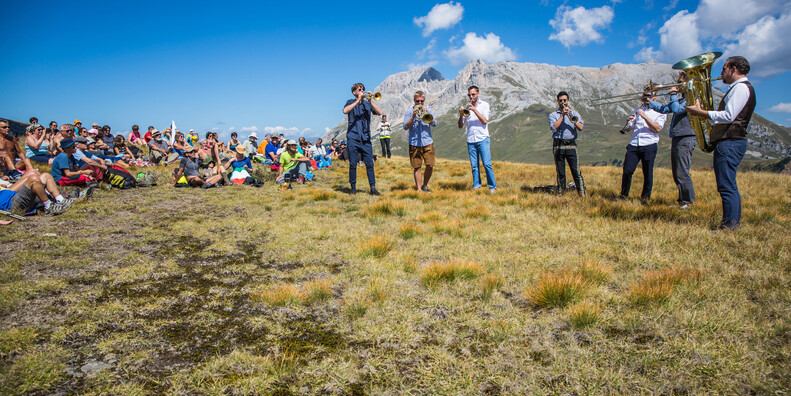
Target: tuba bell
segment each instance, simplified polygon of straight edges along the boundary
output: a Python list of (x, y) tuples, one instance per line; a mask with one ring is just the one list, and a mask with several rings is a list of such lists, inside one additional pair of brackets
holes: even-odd
[[(674, 69), (684, 71), (688, 77), (688, 81), (680, 87), (689, 106), (699, 100), (701, 109), (708, 111), (715, 110), (713, 103), (712, 83), (711, 72), (712, 64), (723, 54), (720, 52), (711, 52), (694, 56), (678, 62), (671, 67)], [(694, 115), (688, 113), (688, 117), (692, 128), (695, 132), (698, 144), (702, 151), (706, 153), (711, 153), (714, 148), (711, 144), (709, 139), (711, 131), (713, 127), (708, 119)]]

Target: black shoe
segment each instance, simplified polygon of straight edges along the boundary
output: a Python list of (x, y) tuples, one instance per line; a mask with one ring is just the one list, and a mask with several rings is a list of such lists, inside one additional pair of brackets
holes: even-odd
[(351, 195), (355, 195), (357, 192), (356, 187), (352, 187), (349, 193)]
[(425, 185), (421, 187), (421, 189), (422, 191), (427, 193), (431, 193), (430, 188), (429, 190), (428, 186)]
[(80, 195), (81, 192), (79, 188), (75, 188), (70, 194), (65, 197), (67, 198), (78, 199)]
[(369, 194), (373, 196), (381, 196), (381, 195), (375, 188), (371, 188), (371, 189)]
[(206, 189), (213, 187), (211, 183), (204, 183), (201, 187), (201, 188)]

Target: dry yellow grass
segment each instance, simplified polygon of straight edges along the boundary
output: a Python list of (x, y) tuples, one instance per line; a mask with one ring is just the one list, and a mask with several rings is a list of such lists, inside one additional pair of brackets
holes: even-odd
[(457, 237), (463, 237), (464, 223), (456, 219), (452, 219), (448, 220), (433, 220), (429, 222), (432, 230), (435, 234), (446, 235)]
[(262, 300), (268, 304), (277, 306), (288, 305), (295, 305), (300, 303), (303, 295), (295, 285), (287, 283), (280, 283), (261, 292), (251, 293), (250, 296), (253, 300)]
[(487, 274), (483, 276), (481, 285), (482, 289), (482, 295), (485, 297), (489, 297), (493, 292), (497, 290), (502, 286), (503, 282), (503, 278), (498, 275), (494, 274)]
[(417, 216), (417, 220), (421, 222), (441, 221), (446, 219), (448, 216), (438, 211), (428, 211), (430, 212), (423, 213)]
[(565, 270), (553, 273), (549, 273), (542, 275), (536, 283), (527, 288), (524, 292), (526, 298), (534, 305), (538, 307), (563, 307), (583, 296), (589, 286), (589, 282), (580, 274), (572, 271)]
[(374, 235), (363, 244), (360, 251), (360, 255), (363, 257), (371, 257), (380, 258), (385, 256), (392, 249), (396, 242), (390, 237), (382, 235)]
[(567, 309), (567, 312), (569, 316), (569, 321), (574, 327), (581, 328), (593, 325), (599, 320), (601, 309), (599, 305), (587, 301), (574, 304)]
[(440, 282), (449, 282), (458, 279), (469, 279), (474, 278), (484, 273), (484, 268), (480, 263), (472, 261), (460, 259), (451, 259), (443, 262), (434, 262), (427, 264), (422, 270), (421, 277), (425, 285), (435, 285)]
[(466, 209), (463, 213), (463, 216), (467, 218), (476, 218), (484, 220), (488, 219), (491, 215), (491, 211), (488, 207), (479, 205), (475, 207)]
[(688, 281), (699, 282), (702, 274), (699, 270), (692, 269), (685, 267), (672, 267), (661, 270), (646, 272), (640, 281), (630, 287), (629, 294), (629, 299), (635, 304), (640, 305), (658, 302), (662, 302), (668, 299), (678, 284), (684, 281)]
[(306, 303), (315, 303), (329, 299), (332, 295), (332, 284), (331, 280), (321, 279), (306, 282), (304, 285), (304, 290), (302, 294)]
[(399, 232), (400, 236), (404, 239), (410, 239), (418, 235), (423, 232), (422, 228), (416, 224), (411, 222), (406, 222), (399, 227)]
[(367, 293), (370, 298), (372, 302), (378, 303), (383, 301), (387, 298), (388, 294), (388, 286), (386, 282), (381, 278), (375, 277), (370, 280), (368, 286)]
[(588, 281), (594, 284), (603, 284), (608, 281), (612, 269), (599, 261), (587, 259), (583, 261), (576, 270), (580, 273), (580, 275)]
[(407, 212), (407, 208), (405, 203), (399, 202), (395, 202), (389, 199), (385, 199), (374, 203), (370, 205), (365, 209), (364, 213), (368, 216), (387, 216), (392, 215), (399, 216), (404, 216)]

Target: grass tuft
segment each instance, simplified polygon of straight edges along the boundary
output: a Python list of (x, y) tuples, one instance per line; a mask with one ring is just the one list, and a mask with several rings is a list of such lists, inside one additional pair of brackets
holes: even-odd
[(344, 299), (344, 305), (346, 314), (353, 320), (360, 318), (366, 314), (367, 310), (371, 306), (371, 301), (369, 297), (365, 296), (356, 296), (348, 299)]
[(418, 235), (423, 232), (422, 228), (416, 224), (408, 222), (401, 225), (399, 229), (399, 233), (402, 238), (406, 240), (410, 239)]
[(391, 200), (383, 200), (375, 203), (367, 207), (364, 212), (368, 216), (386, 216), (393, 215), (401, 217), (406, 214), (406, 204), (401, 202), (394, 202)]
[(438, 211), (431, 211), (424, 213), (417, 216), (417, 220), (421, 222), (428, 222), (445, 220), (447, 217), (446, 215)]
[(310, 304), (311, 303), (327, 300), (332, 296), (332, 282), (325, 279), (319, 279), (306, 282), (304, 286), (304, 290), (303, 294), (306, 303)]
[(463, 223), (458, 220), (449, 220), (443, 221), (435, 220), (430, 222), (432, 229), (435, 234), (454, 236), (459, 237), (463, 236)]
[(325, 201), (336, 198), (339, 195), (333, 191), (321, 190), (317, 190), (319, 191), (314, 191), (310, 193), (310, 199), (314, 201)]
[(567, 313), (569, 314), (570, 324), (576, 328), (583, 328), (591, 325), (597, 322), (600, 317), (600, 305), (588, 302), (580, 302), (568, 308)]
[(582, 296), (585, 292), (588, 286), (588, 281), (581, 274), (570, 271), (561, 271), (561, 272), (545, 274), (533, 285), (525, 290), (525, 296), (532, 304), (538, 307), (564, 307)]
[(577, 272), (585, 279), (593, 284), (601, 285), (605, 283), (609, 280), (611, 269), (607, 266), (597, 261), (591, 260), (586, 260), (577, 268)]
[(471, 186), (465, 181), (440, 181), (438, 184), (441, 189), (453, 190), (458, 191), (463, 191), (471, 189)]
[(262, 300), (268, 304), (275, 306), (296, 305), (300, 303), (302, 299), (302, 295), (296, 286), (292, 284), (283, 283), (273, 286), (262, 292), (255, 293), (251, 293), (250, 296), (253, 300)]
[(360, 253), (361, 257), (369, 257), (382, 258), (392, 249), (395, 244), (395, 242), (389, 237), (381, 235), (376, 235), (371, 237), (368, 241), (363, 244)]
[(425, 266), (422, 271), (421, 278), (424, 284), (431, 286), (438, 284), (440, 282), (449, 282), (458, 279), (469, 279), (474, 278), (484, 273), (484, 270), (481, 264), (477, 262), (457, 259), (452, 259), (444, 262), (437, 262), (431, 263)]
[(368, 295), (373, 302), (378, 303), (383, 301), (387, 298), (388, 294), (388, 287), (386, 283), (380, 278), (374, 278), (369, 281), (368, 287)]
[(493, 292), (501, 287), (503, 283), (503, 278), (498, 275), (494, 274), (486, 274), (482, 280), (482, 294), (484, 298), (489, 298)]
[(653, 303), (661, 303), (667, 300), (679, 283), (691, 280), (697, 282), (701, 279), (701, 271), (687, 268), (677, 267), (672, 267), (663, 270), (646, 272), (643, 276), (641, 280), (631, 287), (629, 293), (629, 300), (638, 305), (647, 305)]
[(463, 213), (464, 218), (478, 218), (482, 220), (485, 220), (489, 218), (491, 214), (491, 210), (484, 206), (479, 206), (475, 207), (466, 209)]

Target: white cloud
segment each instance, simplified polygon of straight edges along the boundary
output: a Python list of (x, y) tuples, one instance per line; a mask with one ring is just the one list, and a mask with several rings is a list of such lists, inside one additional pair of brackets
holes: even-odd
[(554, 19), (550, 20), (549, 23), (554, 29), (555, 33), (551, 34), (549, 40), (557, 40), (567, 48), (574, 46), (583, 46), (592, 42), (603, 43), (603, 37), (599, 31), (609, 26), (613, 19), (614, 15), (613, 9), (609, 6), (587, 9), (581, 6), (574, 8), (566, 6), (560, 6), (557, 11)]
[(782, 0), (703, 0), (695, 12), (684, 10), (677, 12), (659, 28), (660, 43), (657, 49), (652, 46), (641, 48), (635, 56), (638, 61), (652, 60), (671, 63), (708, 51), (723, 50), (724, 58), (735, 55), (745, 56), (751, 64), (751, 74), (760, 77), (771, 77), (791, 70), (791, 41), (787, 40), (791, 33), (791, 3), (782, 4)]
[(740, 55), (745, 57), (751, 64), (751, 75), (762, 77), (769, 77), (781, 74), (791, 69), (791, 43), (788, 39), (791, 35), (791, 5), (785, 9), (783, 14), (776, 18), (772, 16), (764, 16), (756, 22), (748, 26), (736, 36), (735, 41), (725, 46), (725, 56)]
[(444, 52), (451, 62), (455, 64), (462, 64), (470, 60), (477, 59), (483, 60), (490, 63), (517, 59), (515, 53), (509, 48), (502, 44), (499, 37), (493, 33), (489, 33), (484, 37), (478, 37), (476, 33), (466, 33), (462, 47), (452, 47)]
[(677, 5), (679, 0), (672, 0), (662, 9), (665, 11), (670, 11), (674, 9)]
[(451, 2), (443, 4), (436, 4), (427, 15), (419, 18), (415, 17), (413, 20), (416, 25), (423, 28), (423, 36), (426, 37), (436, 30), (449, 28), (461, 21), (464, 9), (460, 3), (455, 3), (451, 1)]
[(256, 126), (245, 126), (247, 127), (243, 127), (239, 130), (242, 132), (258, 132), (260, 131), (258, 127)]
[(283, 134), (287, 136), (304, 135), (310, 134), (313, 130), (310, 128), (306, 128), (302, 129), (295, 127), (271, 126), (265, 126), (261, 131), (266, 134)]
[(768, 109), (770, 112), (785, 113), (791, 113), (791, 103), (780, 103)]
[(427, 61), (429, 62), (418, 63), (412, 62), (414, 63), (409, 63), (405, 65), (405, 68), (410, 71), (412, 70), (425, 68), (429, 67), (433, 67), (437, 65), (439, 61)]

